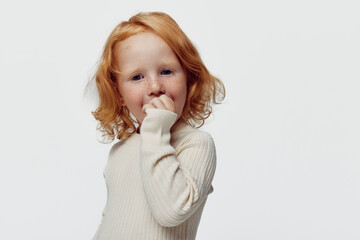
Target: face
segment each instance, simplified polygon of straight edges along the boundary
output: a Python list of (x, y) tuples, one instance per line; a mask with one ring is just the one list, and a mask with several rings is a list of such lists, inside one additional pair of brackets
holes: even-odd
[(187, 93), (187, 84), (186, 75), (177, 57), (167, 43), (158, 36), (149, 32), (143, 32), (132, 36), (121, 42), (115, 46), (115, 54), (117, 62), (117, 66), (121, 74), (117, 76), (119, 90), (123, 101), (123, 106), (127, 106), (129, 110), (139, 122), (142, 122), (146, 114), (142, 109), (144, 105), (149, 103), (152, 99), (165, 95), (173, 100), (175, 107), (175, 112), (180, 119), (184, 106)]

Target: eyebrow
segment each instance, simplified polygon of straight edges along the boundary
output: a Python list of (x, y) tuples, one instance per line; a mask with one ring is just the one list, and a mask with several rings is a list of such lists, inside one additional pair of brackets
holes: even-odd
[(131, 75), (137, 72), (141, 72), (141, 68), (136, 68), (128, 70), (126, 69), (127, 70), (120, 72), (122, 71), (119, 71), (120, 75)]
[[(172, 61), (170, 62), (164, 62), (159, 65), (162, 67), (170, 67), (176, 65), (177, 67), (178, 64), (176, 62)], [(179, 64), (181, 67), (180, 63)]]
[[(163, 68), (167, 67), (172, 68), (178, 67), (176, 68), (181, 68), (181, 64), (174, 61), (169, 62), (165, 61), (159, 64), (159, 68)], [(142, 72), (142, 67), (136, 67), (138, 68), (126, 69), (125, 71), (121, 72), (119, 70), (120, 74), (125, 75), (130, 75), (137, 72)]]

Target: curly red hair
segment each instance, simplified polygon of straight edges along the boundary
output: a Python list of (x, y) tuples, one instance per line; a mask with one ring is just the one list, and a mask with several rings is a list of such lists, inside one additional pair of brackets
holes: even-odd
[(126, 106), (122, 106), (120, 93), (118, 87), (116, 76), (118, 72), (116, 65), (116, 59), (114, 49), (116, 44), (126, 39), (131, 36), (141, 32), (149, 31), (161, 37), (170, 47), (178, 58), (186, 73), (187, 79), (187, 96), (181, 118), (189, 124), (195, 127), (201, 127), (212, 112), (212, 104), (218, 104), (225, 98), (225, 89), (223, 83), (216, 77), (210, 74), (202, 61), (198, 52), (192, 43), (174, 20), (167, 14), (160, 12), (149, 12), (145, 13), (141, 12), (116, 26), (107, 39), (96, 73), (89, 83), (87, 88), (95, 79), (100, 101), (96, 110), (92, 112), (94, 118), (100, 122), (97, 129), (103, 132), (103, 137), (108, 137), (111, 143), (115, 137), (121, 140), (127, 138), (137, 130), (136, 124), (140, 124), (133, 117)]

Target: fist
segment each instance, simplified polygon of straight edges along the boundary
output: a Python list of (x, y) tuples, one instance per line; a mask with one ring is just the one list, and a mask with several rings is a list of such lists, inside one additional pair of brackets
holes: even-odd
[(143, 105), (142, 111), (143, 110), (145, 113), (146, 109), (152, 108), (161, 109), (162, 109), (171, 111), (175, 113), (175, 105), (172, 99), (164, 94), (159, 97), (156, 97), (152, 99), (149, 103)]

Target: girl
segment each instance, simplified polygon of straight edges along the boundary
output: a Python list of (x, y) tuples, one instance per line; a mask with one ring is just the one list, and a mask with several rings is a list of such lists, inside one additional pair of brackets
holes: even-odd
[(211, 103), (217, 104), (224, 99), (225, 90), (221, 81), (209, 73), (194, 46), (172, 18), (164, 13), (152, 12), (150, 13), (140, 13), (121, 23), (114, 29), (108, 38), (95, 77), (100, 103), (93, 115), (99, 122), (99, 129), (112, 141), (115, 137), (120, 140), (110, 151), (104, 173), (108, 192), (106, 205), (103, 212), (102, 220), (93, 239), (109, 240), (114, 239), (165, 239), (195, 239), (202, 212), (208, 196), (213, 190), (212, 183), (216, 166), (216, 156), (214, 142), (209, 134), (196, 128), (201, 126), (212, 111)]

